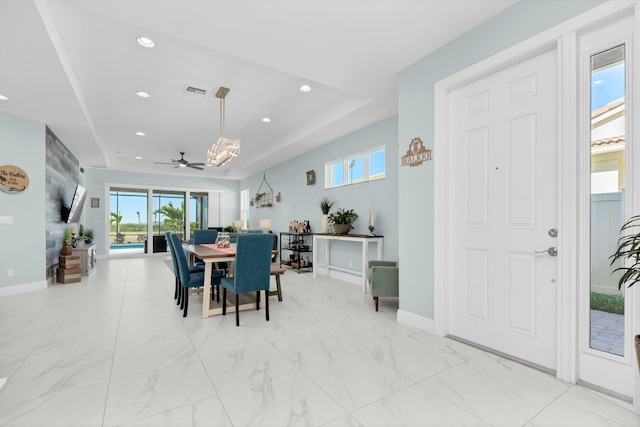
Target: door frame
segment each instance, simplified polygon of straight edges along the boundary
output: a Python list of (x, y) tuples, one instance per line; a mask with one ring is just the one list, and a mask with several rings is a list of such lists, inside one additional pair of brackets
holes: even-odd
[[(449, 267), (452, 257), (449, 239), (451, 225), (448, 213), (452, 207), (449, 175), (459, 166), (451, 155), (448, 130), (449, 124), (449, 93), (469, 83), (545, 51), (555, 49), (557, 57), (558, 111), (557, 150), (558, 162), (558, 242), (557, 337), (556, 378), (573, 384), (578, 380), (579, 324), (580, 295), (578, 285), (580, 279), (589, 267), (579, 255), (584, 225), (576, 224), (575, 218), (584, 218), (584, 211), (579, 207), (582, 170), (584, 166), (579, 157), (579, 110), (576, 81), (579, 71), (578, 32), (626, 12), (635, 13), (634, 37), (638, 36), (639, 20), (636, 0), (622, 0), (615, 2), (607, 2), (561, 24), (445, 78), (434, 85), (434, 223), (434, 319), (433, 328), (436, 334), (445, 335), (449, 332), (448, 322), (449, 286)], [(635, 289), (627, 295), (632, 299), (632, 309), (629, 314), (632, 319), (640, 319), (640, 291)], [(640, 414), (640, 376), (635, 375), (634, 410)], [(629, 130), (633, 140), (640, 141), (640, 126)], [(640, 174), (634, 174), (627, 182), (633, 182), (634, 188), (640, 188)], [(634, 108), (629, 120), (633, 123), (639, 120), (638, 108)], [(635, 150), (633, 164), (640, 166), (640, 150)], [(640, 58), (638, 43), (633, 46), (635, 58)], [(633, 96), (634, 107), (639, 107), (640, 96)], [(640, 333), (636, 324), (633, 335)], [(635, 95), (639, 91), (634, 87), (630, 88)], [(640, 196), (632, 199), (638, 201)]]

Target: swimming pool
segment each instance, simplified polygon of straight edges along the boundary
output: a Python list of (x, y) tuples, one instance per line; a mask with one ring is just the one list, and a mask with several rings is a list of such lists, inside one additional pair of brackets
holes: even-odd
[(128, 244), (110, 244), (110, 248), (111, 250), (126, 249), (135, 249), (144, 248), (144, 243), (132, 243)]

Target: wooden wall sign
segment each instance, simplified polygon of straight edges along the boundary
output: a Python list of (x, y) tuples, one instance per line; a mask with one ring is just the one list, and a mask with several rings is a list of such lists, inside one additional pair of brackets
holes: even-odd
[(404, 156), (401, 157), (401, 166), (408, 166), (412, 167), (421, 165), (423, 162), (427, 161), (432, 160), (432, 150), (424, 147), (423, 142), (420, 137), (417, 137), (412, 139), (409, 145), (409, 148)]
[(28, 188), (29, 180), (27, 173), (19, 167), (11, 165), (0, 166), (0, 190), (8, 194), (17, 194), (22, 192)]

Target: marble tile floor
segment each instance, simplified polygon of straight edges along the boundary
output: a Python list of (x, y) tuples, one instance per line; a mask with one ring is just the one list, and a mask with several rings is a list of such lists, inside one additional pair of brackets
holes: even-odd
[(0, 298), (0, 378), (9, 378), (0, 395), (0, 426), (7, 426), (351, 426), (640, 426), (640, 416), (585, 388), (561, 382), (546, 374), (454, 341), (396, 323), (397, 299), (381, 299), (378, 314), (370, 297), (361, 293), (360, 287), (340, 281), (287, 271), (282, 278), (284, 302), (271, 297), (271, 322), (265, 322), (264, 311), (241, 311), (241, 326), (236, 328), (234, 314), (201, 319), (201, 295), (191, 295), (189, 317), (183, 318), (173, 299), (174, 278), (163, 257), (100, 260), (96, 273), (77, 284), (51, 285), (47, 290)]

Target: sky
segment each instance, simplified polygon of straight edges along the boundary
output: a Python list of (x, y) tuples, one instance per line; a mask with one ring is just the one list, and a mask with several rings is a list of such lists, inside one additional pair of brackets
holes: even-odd
[(599, 108), (616, 99), (623, 97), (625, 93), (624, 62), (615, 66), (606, 68), (602, 70), (592, 73), (592, 89), (591, 106), (592, 110)]
[[(110, 211), (115, 213), (117, 208), (118, 213), (123, 216), (121, 223), (146, 223), (147, 207), (147, 200), (146, 193), (138, 193), (121, 191), (117, 193), (121, 196), (117, 198), (112, 194), (110, 198)], [(161, 201), (163, 205), (171, 201), (174, 206), (180, 206), (183, 201), (183, 197), (176, 195), (163, 195)], [(191, 222), (195, 221), (195, 202), (191, 200)], [(160, 201), (154, 197), (154, 211), (158, 209)], [(137, 212), (140, 212), (140, 220), (138, 217)]]

